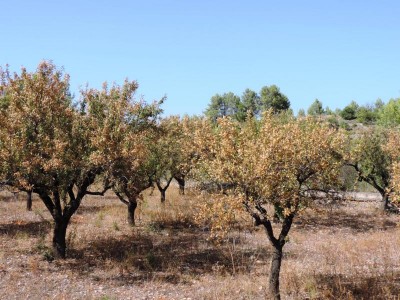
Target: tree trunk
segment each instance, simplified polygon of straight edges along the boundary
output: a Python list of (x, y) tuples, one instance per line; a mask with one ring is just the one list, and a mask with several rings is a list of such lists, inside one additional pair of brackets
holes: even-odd
[(388, 210), (389, 206), (389, 198), (387, 194), (384, 194), (382, 197), (382, 203), (381, 207), (383, 211), (384, 211)]
[(268, 289), (271, 299), (279, 300), (281, 299), (280, 295), (279, 280), (281, 265), (283, 252), (282, 251), (282, 247), (280, 246), (274, 246), (272, 255), (271, 268), (270, 267), (269, 284)]
[(57, 220), (55, 220), (55, 224), (53, 234), (53, 248), (56, 256), (64, 259), (66, 256), (66, 232), (68, 224), (68, 221), (61, 219)]
[(166, 199), (166, 189), (162, 189), (160, 190), (161, 198), (161, 202), (164, 203)]
[(270, 241), (273, 248), (270, 273), (269, 277), (269, 281), (268, 290), (270, 299), (280, 300), (280, 294), (279, 279), (282, 259), (283, 251), (283, 247), (285, 244), (285, 240), (290, 230), (295, 214), (294, 212), (284, 217), (282, 224), (281, 231), (279, 235), (279, 238), (275, 238), (273, 231), (273, 228), (270, 221), (267, 219), (261, 220), (261, 218), (257, 216), (255, 219), (256, 225), (263, 224), (266, 233)]
[(135, 198), (135, 200), (131, 200), (130, 198), (128, 205), (128, 221), (129, 225), (134, 226), (135, 224), (135, 211), (137, 207), (137, 202)]
[(179, 188), (179, 193), (180, 195), (184, 195), (185, 193), (185, 179), (182, 175), (182, 177), (175, 177), (176, 181), (178, 182)]
[(158, 180), (156, 182), (157, 187), (161, 194), (161, 203), (164, 203), (166, 199), (166, 191), (168, 188), (171, 182), (174, 177), (170, 177), (167, 181), (165, 187), (163, 187), (161, 186), (161, 182), (162, 181)]
[(30, 211), (32, 210), (32, 191), (28, 191), (27, 194), (27, 210)]
[(382, 211), (386, 211), (390, 208), (389, 205), (389, 194), (382, 190), (383, 191), (379, 191), (382, 197), (382, 201), (380, 207)]

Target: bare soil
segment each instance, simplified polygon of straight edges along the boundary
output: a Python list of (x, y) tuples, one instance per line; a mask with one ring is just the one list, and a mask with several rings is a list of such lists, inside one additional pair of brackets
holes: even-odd
[[(126, 207), (111, 194), (104, 197), (87, 197), (71, 222), (67, 232), (69, 248), (67, 260), (54, 260), (51, 251), (52, 224), (50, 215), (39, 199), (34, 197), (33, 211), (26, 211), (23, 193), (16, 198), (5, 192), (0, 193), (0, 299), (192, 299), (265, 299), (271, 249), (263, 231), (252, 226), (250, 220), (246, 219), (230, 233), (228, 241), (217, 245), (208, 240), (209, 234), (206, 227), (197, 226), (192, 222), (195, 212), (196, 194), (189, 191), (186, 196), (179, 196), (176, 186), (172, 186), (167, 192), (167, 203), (161, 206), (158, 193), (146, 192), (138, 211), (137, 226), (133, 228), (128, 225), (126, 219)], [(305, 210), (295, 221), (285, 248), (281, 276), (282, 299), (400, 299), (400, 243), (399, 216), (380, 213), (378, 202), (364, 202), (346, 202), (340, 205), (320, 206)]]

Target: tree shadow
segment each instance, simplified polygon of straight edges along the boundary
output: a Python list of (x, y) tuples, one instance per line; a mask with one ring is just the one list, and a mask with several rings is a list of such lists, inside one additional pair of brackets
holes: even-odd
[(315, 215), (300, 215), (294, 222), (297, 228), (308, 230), (317, 230), (325, 228), (346, 228), (351, 229), (357, 232), (364, 232), (372, 230), (388, 230), (396, 227), (397, 223), (383, 216), (378, 216), (360, 212), (356, 215), (342, 211), (337, 211), (333, 210), (332, 213), (328, 213)]
[(112, 278), (117, 281), (140, 283), (152, 279), (175, 283), (180, 282), (185, 275), (193, 276), (211, 273), (232, 274), (237, 271), (244, 272), (250, 272), (261, 261), (269, 262), (270, 253), (268, 249), (261, 250), (238, 247), (232, 250), (232, 245), (222, 245), (216, 246), (206, 241), (206, 235), (202, 235), (198, 230), (184, 231), (179, 230), (168, 233), (144, 234), (138, 236), (106, 237), (97, 239), (79, 249), (71, 249), (68, 254), (71, 259), (66, 261), (69, 268), (83, 276), (89, 275), (97, 270), (111, 269), (119, 269), (119, 273)]
[(25, 222), (21, 221), (5, 224), (0, 224), (0, 235), (5, 235), (12, 236), (23, 235), (25, 234), (32, 237), (39, 237), (47, 234), (50, 230), (52, 226), (49, 221), (43, 220), (44, 221), (30, 222)]

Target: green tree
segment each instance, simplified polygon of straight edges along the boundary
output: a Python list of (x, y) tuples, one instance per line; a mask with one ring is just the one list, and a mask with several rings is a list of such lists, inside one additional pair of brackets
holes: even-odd
[(270, 85), (272, 86), (266, 86), (262, 87), (260, 94), (260, 97), (261, 111), (265, 111), (271, 109), (275, 113), (277, 113), (288, 110), (290, 107), (290, 102), (288, 98), (283, 94), (281, 93), (279, 88), (275, 85)]
[(377, 112), (382, 108), (384, 107), (385, 103), (379, 98), (375, 101), (374, 106), (374, 110)]
[[(260, 98), (258, 94), (254, 91), (249, 89), (246, 89), (243, 93), (241, 99), (242, 104), (244, 113), (246, 113), (250, 112), (252, 116), (259, 116), (260, 112)], [(240, 118), (243, 119), (244, 121), (244, 118)]]
[(376, 113), (374, 108), (370, 106), (366, 105), (366, 106), (360, 106), (356, 113), (356, 117), (357, 121), (366, 124), (374, 124), (377, 119), (377, 113)]
[(347, 165), (352, 166), (355, 170), (357, 172), (358, 180), (368, 183), (380, 193), (382, 197), (382, 209), (386, 210), (390, 207), (389, 200), (389, 196), (391, 192), (391, 176), (390, 168), (392, 163), (391, 158), (385, 149), (385, 147), (388, 142), (388, 130), (381, 128), (369, 128), (368, 131), (356, 136), (351, 143), (351, 148), (347, 161)]
[(400, 124), (400, 98), (396, 98), (398, 99), (390, 99), (387, 104), (382, 107), (379, 111), (378, 116), (378, 122), (380, 125), (387, 126), (396, 126)]
[(325, 109), (325, 114), (328, 115), (334, 115), (335, 114), (334, 111), (332, 111), (327, 105)]
[(304, 109), (299, 109), (297, 116), (300, 117), (305, 117), (306, 115)]
[(352, 120), (356, 119), (357, 112), (359, 108), (358, 104), (354, 101), (353, 101), (343, 109), (340, 113), (340, 115), (343, 119), (348, 120)]
[(211, 99), (211, 101), (208, 107), (204, 113), (212, 122), (216, 122), (218, 118), (226, 116), (230, 116), (235, 119), (242, 121), (246, 114), (245, 109), (241, 102), (240, 97), (231, 92), (229, 92), (222, 95), (218, 94), (214, 95)]
[(315, 99), (315, 100), (308, 109), (307, 111), (308, 115), (312, 116), (316, 116), (323, 115), (325, 112), (323, 108), (322, 102), (317, 99)]

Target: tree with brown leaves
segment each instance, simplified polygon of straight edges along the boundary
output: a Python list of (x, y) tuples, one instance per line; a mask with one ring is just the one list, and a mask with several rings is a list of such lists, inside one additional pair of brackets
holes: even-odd
[(105, 83), (102, 90), (90, 89), (83, 91), (83, 106), (87, 108), (86, 116), (90, 121), (92, 136), (91, 142), (96, 150), (91, 154), (91, 159), (96, 165), (100, 165), (103, 169), (104, 187), (103, 192), (111, 188), (117, 196), (128, 207), (128, 224), (135, 225), (135, 212), (141, 192), (152, 185), (154, 175), (156, 171), (156, 167), (153, 163), (151, 154), (152, 148), (157, 141), (157, 123), (158, 117), (161, 112), (160, 106), (164, 99), (150, 104), (142, 100), (135, 100), (134, 95), (138, 87), (136, 82), (125, 81), (122, 86), (114, 85), (109, 88)]
[(69, 76), (60, 71), (50, 62), (41, 62), (34, 73), (29, 73), (23, 68), (20, 74), (12, 74), (7, 70), (0, 70), (0, 100), (1, 104), (0, 115), (0, 159), (2, 163), (0, 167), (1, 178), (5, 179), (8, 184), (21, 190), (38, 194), (50, 213), (54, 221), (53, 242), (55, 254), (63, 258), (66, 254), (66, 244), (65, 240), (66, 232), (70, 219), (77, 209), (100, 170), (99, 166), (91, 162), (92, 149), (90, 134), (86, 120), (74, 109), (69, 91)]
[[(224, 118), (220, 119), (217, 127), (213, 129), (211, 123), (208, 132), (204, 129), (197, 135), (199, 148), (205, 151), (198, 169), (202, 179), (224, 183), (230, 186), (229, 190), (205, 200), (199, 213), (199, 217), (208, 220), (212, 226), (212, 230), (224, 229), (238, 211), (243, 211), (252, 217), (256, 226), (262, 226), (273, 250), (268, 288), (271, 299), (280, 299), (279, 284), (279, 276), (282, 259), (282, 251), (287, 239), (294, 218), (311, 200), (332, 195), (332, 188), (338, 183), (341, 163), (340, 156), (344, 139), (341, 133), (315, 120), (307, 119), (297, 121), (290, 118), (281, 119), (268, 111), (260, 121), (250, 118), (243, 124)], [(275, 206), (282, 210), (282, 224), (278, 234), (272, 224)]]

